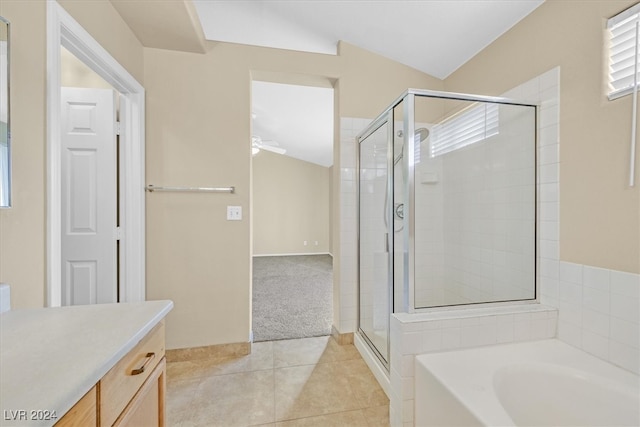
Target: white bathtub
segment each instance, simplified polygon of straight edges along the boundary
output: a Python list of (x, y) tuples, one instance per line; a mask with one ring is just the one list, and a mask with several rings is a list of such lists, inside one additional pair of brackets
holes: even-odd
[(640, 377), (594, 357), (555, 339), (502, 345), (465, 350), (420, 355), (415, 358), (415, 426), (640, 426)]

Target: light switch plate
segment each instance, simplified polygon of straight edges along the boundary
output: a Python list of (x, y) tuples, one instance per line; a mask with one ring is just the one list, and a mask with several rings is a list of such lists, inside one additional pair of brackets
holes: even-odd
[(237, 221), (242, 220), (242, 207), (240, 206), (227, 206), (227, 220), (233, 220)]

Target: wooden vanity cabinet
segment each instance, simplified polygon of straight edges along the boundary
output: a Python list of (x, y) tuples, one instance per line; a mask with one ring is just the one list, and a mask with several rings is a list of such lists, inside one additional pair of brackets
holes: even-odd
[(57, 423), (55, 427), (86, 426), (109, 427), (161, 427), (165, 426), (164, 417), (165, 387), (166, 380), (165, 341), (164, 323), (162, 321), (138, 343), (130, 352), (117, 362), (89, 393), (84, 397)]
[(165, 381), (166, 364), (164, 358), (156, 367), (147, 380), (120, 416), (114, 425), (120, 427), (162, 426), (166, 425), (164, 421)]
[(91, 390), (66, 413), (55, 425), (57, 427), (72, 427), (95, 426), (97, 425), (97, 386), (94, 386)]

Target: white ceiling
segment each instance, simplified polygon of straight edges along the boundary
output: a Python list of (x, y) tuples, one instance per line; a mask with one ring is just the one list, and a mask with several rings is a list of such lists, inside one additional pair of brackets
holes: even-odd
[[(444, 79), (544, 2), (543, 0), (284, 0), (193, 0), (206, 38), (212, 40), (336, 55), (337, 43), (341, 40), (417, 69), (440, 79)], [(310, 129), (320, 126), (317, 117), (300, 114), (296, 117), (301, 123), (281, 125), (281, 132), (295, 128)], [(271, 136), (259, 135), (264, 139), (275, 139), (284, 146), (301, 134), (276, 133)], [(309, 101), (303, 105), (312, 103), (312, 98), (292, 95), (274, 94), (271, 101), (275, 104), (289, 96), (293, 99)], [(255, 129), (266, 129), (269, 125), (258, 116), (254, 121)], [(327, 162), (304, 155), (310, 161), (323, 165)], [(292, 145), (286, 155), (293, 155), (299, 151)], [(269, 108), (286, 111), (287, 105), (274, 106)], [(311, 149), (311, 144), (298, 139), (300, 143)], [(303, 104), (298, 101), (294, 110)], [(278, 121), (272, 116), (270, 120)]]
[(333, 89), (317, 87), (303, 86), (254, 81), (252, 85), (252, 132), (254, 136), (260, 136), (265, 143), (274, 142), (280, 147), (287, 150), (286, 155), (295, 158), (327, 167), (333, 163), (332, 153), (333, 137)]

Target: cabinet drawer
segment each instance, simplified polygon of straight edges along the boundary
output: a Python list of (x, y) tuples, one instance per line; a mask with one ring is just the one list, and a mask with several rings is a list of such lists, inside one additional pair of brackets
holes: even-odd
[(115, 427), (138, 427), (142, 426), (153, 427), (165, 427), (164, 414), (165, 410), (164, 406), (165, 394), (165, 380), (166, 364), (164, 358), (154, 370), (146, 382), (141, 388), (115, 423)]
[(158, 325), (145, 337), (104, 376), (100, 383), (100, 426), (112, 426), (129, 402), (165, 355), (165, 340), (164, 321)]

